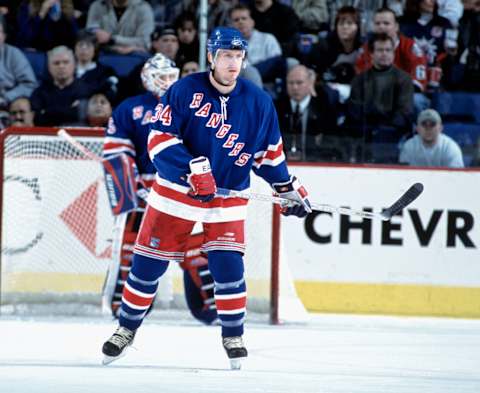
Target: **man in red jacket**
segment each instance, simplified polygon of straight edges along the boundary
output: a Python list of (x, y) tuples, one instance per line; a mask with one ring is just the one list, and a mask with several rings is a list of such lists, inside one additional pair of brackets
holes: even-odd
[[(427, 58), (414, 40), (405, 36), (399, 32), (399, 25), (395, 13), (388, 8), (380, 8), (375, 12), (374, 19), (374, 33), (386, 33), (395, 41), (395, 50), (394, 65), (410, 75), (417, 91), (424, 92), (427, 81), (426, 69), (427, 63)], [(357, 74), (365, 71), (371, 68), (372, 64), (372, 58), (371, 53), (368, 48), (367, 42), (361, 49), (361, 53), (357, 58), (355, 66)]]

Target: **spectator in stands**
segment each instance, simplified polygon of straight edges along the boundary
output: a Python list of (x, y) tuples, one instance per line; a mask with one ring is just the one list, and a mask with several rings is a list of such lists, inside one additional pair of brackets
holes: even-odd
[(296, 44), (297, 36), (300, 30), (300, 20), (292, 8), (275, 0), (256, 0), (251, 2), (252, 17), (255, 22), (255, 26), (259, 31), (271, 33), (277, 38), (282, 48), (282, 52), (285, 56), (289, 56)]
[(463, 168), (464, 164), (461, 150), (458, 144), (448, 136), (442, 133), (443, 128), (441, 118), (438, 112), (432, 109), (428, 109), (421, 112), (418, 117), (416, 128), (417, 134), (410, 139), (406, 141), (401, 150), (399, 160), (400, 163), (417, 166)]
[(34, 127), (34, 112), (32, 111), (30, 99), (26, 97), (18, 97), (10, 103), (9, 110), (10, 126), (25, 127)]
[(98, 43), (105, 46), (110, 51), (121, 54), (128, 54), (134, 52), (148, 52), (151, 43), (150, 39), (154, 28), (154, 24), (153, 11), (149, 3), (143, 0), (95, 0), (90, 7), (88, 15), (86, 28), (95, 33)]
[[(399, 33), (399, 25), (395, 13), (391, 10), (387, 8), (379, 8), (374, 15), (374, 33), (385, 33), (394, 39), (395, 45), (395, 53), (394, 64), (400, 69), (408, 73), (412, 79), (415, 87), (414, 102), (414, 108), (416, 114), (430, 105), (430, 99), (424, 94), (427, 86), (427, 59), (424, 53), (414, 40)], [(371, 55), (368, 50), (368, 43), (362, 47), (362, 51), (357, 59), (356, 64), (356, 72), (358, 73), (371, 67)]]
[(17, 11), (19, 4), (17, 0), (0, 0), (0, 15), (3, 16), (6, 27), (5, 34), (6, 32), (8, 38), (7, 42), (11, 44), (15, 44), (16, 32), (17, 28), (16, 23), (16, 19)]
[(191, 61), (184, 63), (182, 67), (181, 68), (181, 72), (180, 77), (182, 78), (190, 74), (194, 73), (199, 72), (199, 64), (195, 61)]
[(9, 13), (9, 8), (11, 1), (7, 0), (1, 0), (0, 3), (0, 13), (3, 17), (4, 16)]
[(199, 43), (197, 31), (197, 24), (195, 15), (190, 12), (184, 12), (175, 20), (175, 29), (177, 34), (179, 45), (179, 49), (176, 56), (177, 64), (181, 65), (188, 61), (199, 61)]
[(277, 78), (285, 78), (286, 60), (281, 55), (281, 50), (277, 40), (272, 34), (260, 32), (254, 28), (254, 22), (251, 16), (250, 8), (243, 4), (238, 4), (230, 8), (229, 18), (233, 26), (242, 32), (243, 36), (247, 39), (249, 46), (247, 53), (248, 62), (246, 66), (241, 72), (241, 76), (254, 82), (257, 86), (262, 87), (264, 78), (271, 83), (273, 90), (273, 81)]
[(312, 95), (315, 79), (315, 72), (302, 65), (296, 65), (290, 69), (287, 75), (287, 96), (280, 99), (276, 103), (280, 126), (286, 154), (289, 160), (313, 160), (318, 157), (318, 148), (322, 134), (334, 134), (336, 129), (336, 107), (330, 103), (324, 90), (319, 90), (316, 97)]
[(355, 74), (355, 62), (359, 54), (361, 45), (360, 20), (360, 15), (356, 9), (350, 6), (346, 6), (339, 9), (335, 19), (335, 29), (326, 37), (320, 39), (318, 43), (314, 44), (308, 55), (304, 57), (302, 62), (315, 70), (322, 80), (328, 82), (333, 87), (339, 90), (343, 101), (347, 99), (350, 93), (350, 84)]
[(118, 79), (114, 70), (110, 67), (97, 62), (98, 54), (98, 47), (95, 35), (83, 29), (79, 34), (76, 41), (75, 48), (76, 68), (75, 70), (76, 78), (82, 81), (88, 88), (91, 94), (101, 92), (108, 96), (110, 100), (114, 100), (118, 89)]
[[(209, 4), (207, 27), (208, 31), (212, 31), (215, 27), (220, 26), (227, 26), (231, 25), (230, 15), (229, 11), (231, 7), (241, 2), (237, 0), (208, 0), (208, 6)], [(194, 1), (194, 4), (198, 4), (200, 2), (198, 1)]]
[(177, 0), (150, 0), (149, 2), (151, 5), (153, 10), (155, 25), (156, 26), (161, 29), (167, 26), (173, 25), (175, 20), (183, 11), (190, 10), (192, 4), (192, 0), (185, 0), (181, 1)]
[(256, 67), (250, 64), (246, 63), (242, 69), (239, 76), (249, 80), (260, 88), (264, 87), (262, 76), (259, 71)]
[(230, 19), (234, 27), (237, 28), (248, 41), (248, 46), (247, 57), (249, 61), (246, 66), (242, 71), (240, 76), (250, 80), (260, 87), (263, 87), (263, 82), (270, 82), (272, 91), (275, 79), (285, 80), (287, 65), (287, 60), (281, 56), (282, 51), (276, 38), (272, 34), (261, 32), (255, 29), (255, 23), (251, 15), (251, 10), (243, 4), (237, 4), (230, 9)]
[(457, 29), (453, 27), (449, 20), (438, 15), (438, 5), (436, 0), (407, 0), (405, 13), (400, 20), (400, 29), (402, 33), (409, 37), (414, 39), (416, 43), (426, 55), (427, 59), (427, 87), (430, 89), (437, 89), (440, 85), (440, 81), (442, 73), (442, 67), (447, 57), (456, 55), (458, 33)]
[(258, 31), (255, 27), (255, 22), (251, 16), (251, 11), (245, 4), (239, 4), (231, 8), (230, 13), (230, 17), (233, 27), (237, 28), (248, 42), (247, 58), (250, 64), (255, 65), (261, 62), (278, 57), (282, 55), (282, 51), (279, 43), (273, 34)]
[[(399, 26), (395, 13), (391, 10), (387, 8), (380, 8), (375, 12), (374, 19), (374, 32), (388, 34), (394, 41), (395, 52), (394, 63), (398, 68), (409, 74), (418, 91), (424, 91), (426, 86), (426, 70), (427, 60), (421, 49), (415, 44), (414, 40), (399, 33)], [(357, 74), (365, 71), (371, 68), (372, 64), (372, 55), (369, 49), (368, 43), (363, 45), (360, 54), (356, 61), (356, 70)]]
[(87, 108), (87, 122), (88, 126), (95, 127), (106, 127), (109, 119), (112, 113), (112, 105), (107, 96), (101, 93), (97, 93), (90, 97), (88, 101)]
[(361, 0), (327, 0), (329, 14), (332, 16), (330, 21), (332, 29), (334, 28), (334, 20), (333, 15), (337, 15), (339, 9), (346, 6), (355, 7), (361, 16), (361, 29), (362, 35), (366, 35), (368, 33), (373, 31), (373, 20), (376, 10), (383, 7), (387, 7), (393, 11), (397, 17), (402, 15), (403, 13), (404, 4), (405, 0), (371, 0), (367, 1)]
[(463, 14), (463, 5), (461, 0), (437, 0), (438, 6), (438, 14), (443, 17), (449, 20), (453, 27), (458, 27), (459, 21)]
[(385, 33), (373, 34), (369, 42), (369, 51), (372, 55), (373, 67), (356, 76), (352, 82), (351, 94), (348, 103), (346, 125), (351, 126), (356, 133), (362, 135), (368, 141), (390, 143), (396, 143), (411, 130), (411, 126), (413, 98), (413, 85), (410, 76), (405, 72), (394, 66), (394, 39)]
[(74, 15), (79, 29), (84, 29), (86, 25), (87, 17), (89, 8), (93, 0), (73, 0), (74, 8)]
[[(153, 33), (151, 38), (152, 46), (151, 50), (152, 54), (161, 53), (173, 61), (176, 62), (179, 48), (179, 41), (175, 29), (171, 26), (166, 26), (162, 28), (158, 26)], [(140, 76), (141, 70), (143, 67), (143, 63), (140, 63), (133, 69), (127, 77), (122, 79), (120, 83), (119, 96), (120, 101), (128, 97), (140, 94), (144, 91), (143, 88)]]
[(17, 17), (17, 24), (18, 28), (16, 41), (18, 46), (24, 48), (32, 48), (41, 51), (47, 51), (57, 46), (64, 45), (69, 47), (73, 47), (76, 35), (78, 29), (74, 15), (74, 8), (72, 0), (24, 0), (19, 7)]
[(81, 115), (84, 111), (84, 106), (89, 95), (89, 91), (82, 81), (75, 79), (75, 63), (73, 51), (67, 47), (63, 46), (59, 46), (48, 52), (47, 57), (48, 69), (51, 76), (51, 80), (44, 81), (33, 93), (31, 97), (32, 107), (35, 113), (35, 120), (37, 125), (44, 126), (56, 126), (74, 124), (82, 120)]
[(459, 30), (459, 62), (464, 68), (464, 73), (463, 78), (459, 77), (458, 87), (464, 90), (473, 91), (480, 91), (480, 0), (464, 0), (464, 13), (460, 21)]
[(170, 60), (175, 61), (177, 60), (177, 56), (179, 49), (179, 43), (178, 38), (176, 32), (174, 28), (170, 26), (167, 26), (161, 29), (157, 28), (153, 33), (151, 38), (152, 44), (152, 50), (153, 54), (161, 53), (169, 58)]
[[(167, 0), (151, 0), (152, 4), (155, 8), (156, 22), (160, 28), (169, 25), (173, 25), (175, 20), (181, 13), (186, 12), (193, 13), (194, 15), (198, 15), (200, 10), (200, 0), (179, 0), (175, 2)], [(207, 27), (207, 31), (211, 31), (218, 26), (227, 26), (230, 24), (229, 17), (229, 8), (239, 2), (239, 0), (208, 0)], [(158, 8), (159, 12), (163, 7), (167, 13), (164, 17), (159, 17)], [(160, 3), (168, 4), (166, 5), (157, 5)]]
[(300, 31), (303, 33), (307, 33), (316, 34), (321, 31), (329, 29), (329, 15), (328, 11), (327, 0), (293, 0), (290, 2), (292, 8), (300, 19)]
[(8, 118), (7, 113), (8, 105), (13, 101), (19, 97), (29, 97), (36, 86), (36, 79), (33, 70), (25, 56), (18, 48), (5, 43), (6, 36), (4, 19), (3, 15), (0, 15), (0, 111), (4, 112), (3, 117), (4, 119)]

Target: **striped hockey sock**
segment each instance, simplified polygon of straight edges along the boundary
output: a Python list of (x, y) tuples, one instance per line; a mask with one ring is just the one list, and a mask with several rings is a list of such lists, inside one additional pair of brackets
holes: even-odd
[(168, 261), (161, 261), (138, 255), (134, 255), (131, 269), (124, 287), (119, 321), (120, 325), (130, 330), (135, 331), (141, 324), (148, 310), (154, 299), (158, 286), (159, 278), (166, 272), (168, 265)]
[(215, 282), (215, 300), (218, 316), (221, 322), (222, 328), (222, 337), (242, 336), (244, 323), (246, 312), (246, 286), (244, 276), (243, 261), (241, 253), (230, 251), (211, 251), (208, 253), (209, 267)]

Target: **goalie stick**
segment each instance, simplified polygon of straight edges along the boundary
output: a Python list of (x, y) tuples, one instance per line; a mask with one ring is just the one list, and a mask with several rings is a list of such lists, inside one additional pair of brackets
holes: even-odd
[(102, 163), (102, 158), (97, 155), (91, 151), (81, 143), (72, 136), (64, 129), (60, 129), (57, 133), (57, 134), (68, 142), (85, 156), (89, 158), (94, 161), (98, 161), (96, 162)]
[[(94, 161), (98, 162), (103, 165), (103, 159), (90, 150), (72, 136), (64, 129), (60, 129), (56, 134), (68, 142), (85, 156)], [(142, 188), (137, 188), (137, 196), (142, 199), (146, 201), (148, 196), (148, 191)]]
[[(380, 219), (384, 221), (388, 221), (395, 215), (414, 201), (422, 193), (424, 188), (422, 183), (415, 183), (396, 201), (389, 207), (380, 212), (372, 212), (325, 204), (311, 203), (312, 210), (341, 214), (351, 216), (357, 216), (369, 219)], [(217, 188), (217, 195), (221, 196), (234, 197), (275, 203), (284, 206), (289, 206), (295, 203), (291, 200), (277, 196), (224, 189), (225, 188)]]

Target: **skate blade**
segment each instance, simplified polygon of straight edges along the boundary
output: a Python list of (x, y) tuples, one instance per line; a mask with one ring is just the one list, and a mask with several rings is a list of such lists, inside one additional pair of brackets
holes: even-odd
[(228, 359), (230, 360), (230, 364), (231, 370), (240, 370), (242, 365), (242, 361), (247, 358), (245, 357), (240, 357), (242, 358), (238, 358)]
[(102, 362), (103, 365), (108, 365), (113, 362), (125, 356), (126, 354), (126, 350), (128, 349), (125, 349), (121, 354), (115, 357), (109, 356), (108, 355), (104, 355)]

